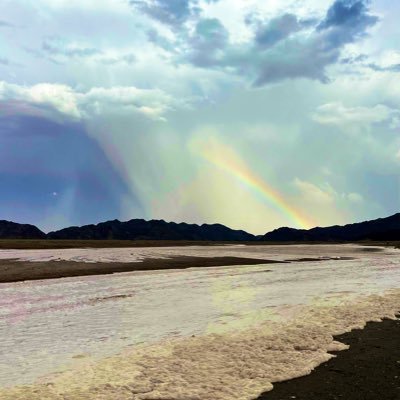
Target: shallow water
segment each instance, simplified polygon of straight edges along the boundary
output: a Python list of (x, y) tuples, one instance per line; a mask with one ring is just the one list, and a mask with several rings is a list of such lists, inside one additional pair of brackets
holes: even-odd
[[(306, 370), (330, 357), (325, 353), (330, 344), (325, 337), (329, 330), (320, 331), (314, 326), (325, 325), (340, 330), (365, 322), (360, 316), (377, 318), (390, 312), (390, 300), (380, 307), (374, 308), (367, 296), (400, 288), (400, 252), (386, 248), (379, 252), (369, 252), (358, 246), (348, 245), (314, 246), (248, 246), (107, 249), (23, 250), (0, 251), (0, 259), (19, 258), (26, 260), (77, 260), (89, 262), (104, 261), (131, 261), (149, 257), (166, 257), (174, 255), (213, 256), (238, 256), (282, 260), (306, 257), (337, 257), (352, 256), (355, 260), (325, 260), (317, 262), (294, 262), (290, 264), (277, 264), (126, 273), (120, 274), (0, 284), (0, 388), (40, 381), (54, 381), (54, 377), (42, 378), (49, 374), (67, 369), (89, 368), (91, 376), (107, 365), (106, 374), (92, 385), (99, 385), (115, 379), (115, 368), (121, 368), (126, 384), (126, 375), (131, 380), (145, 365), (147, 387), (142, 387), (135, 398), (165, 398), (165, 394), (153, 381), (162, 375), (161, 384), (170, 395), (176, 388), (175, 398), (215, 398), (250, 398), (256, 393), (269, 388), (268, 382), (293, 375), (293, 371)], [(157, 370), (161, 364), (172, 365), (192, 352), (199, 359), (211, 350), (203, 363), (212, 365), (215, 357), (227, 362), (226, 355), (255, 359), (268, 352), (266, 336), (276, 334), (283, 340), (286, 332), (291, 332), (274, 353), (298, 366), (271, 375), (270, 365), (262, 358), (263, 366), (249, 363), (249, 370), (264, 371), (253, 378), (251, 371), (245, 376), (244, 392), (238, 397), (228, 391), (232, 372), (221, 370), (218, 384), (198, 388), (194, 377), (189, 372), (194, 366), (179, 371), (179, 380), (173, 367)], [(303, 353), (297, 364), (292, 345), (287, 347), (288, 342), (304, 340), (303, 325), (316, 330), (316, 350)], [(203, 365), (201, 371), (202, 379), (212, 381), (216, 370)], [(325, 320), (330, 311), (335, 310), (348, 325), (340, 325), (340, 321)], [(119, 367), (125, 359), (131, 361), (124, 369), (116, 366), (114, 358), (102, 360), (111, 356), (117, 357)], [(113, 389), (104, 399), (115, 398), (117, 392)], [(21, 398), (31, 398), (33, 392), (25, 394), (21, 393)], [(221, 386), (227, 387), (228, 393), (221, 392)], [(238, 366), (243, 360), (239, 357), (235, 362)], [(247, 353), (248, 340), (253, 344)], [(218, 351), (212, 344), (218, 343)], [(370, 310), (368, 315), (363, 304)], [(307, 325), (313, 319), (312, 327)]]

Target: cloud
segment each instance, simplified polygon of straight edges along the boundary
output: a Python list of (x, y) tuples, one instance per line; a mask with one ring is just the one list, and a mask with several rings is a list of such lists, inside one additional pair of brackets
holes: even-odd
[(79, 101), (86, 114), (99, 114), (112, 112), (119, 113), (136, 112), (152, 119), (164, 120), (163, 116), (166, 112), (179, 104), (179, 102), (174, 100), (163, 91), (156, 89), (140, 89), (133, 87), (115, 87), (111, 88), (93, 88), (82, 96)]
[(111, 65), (123, 63), (130, 65), (134, 64), (137, 60), (137, 58), (135, 54), (131, 53), (124, 53), (126, 54), (105, 55), (97, 59), (99, 61), (104, 64)]
[(154, 19), (162, 23), (175, 28), (178, 28), (194, 15), (198, 13), (199, 10), (196, 6), (197, 1), (183, 0), (130, 0), (130, 4), (136, 9)]
[(359, 204), (364, 202), (364, 197), (357, 193), (350, 193), (346, 195), (346, 197), (350, 202), (354, 203)]
[(393, 109), (381, 104), (376, 105), (373, 107), (365, 107), (361, 106), (353, 107), (345, 107), (341, 102), (334, 102), (319, 106), (312, 116), (313, 120), (321, 124), (328, 125), (335, 125), (343, 127), (358, 127), (368, 129), (371, 125), (388, 121), (393, 128), (397, 120), (400, 115), (400, 111)]
[(400, 52), (392, 49), (388, 50), (382, 52), (376, 56), (374, 58), (373, 62), (364, 62), (364, 66), (378, 72), (391, 72), (396, 73), (400, 72)]
[[(324, 82), (328, 81), (326, 74), (326, 68), (339, 60), (342, 49), (347, 44), (355, 42), (366, 35), (366, 30), (377, 22), (378, 18), (370, 14), (366, 1), (336, 0), (328, 10), (326, 16), (311, 33), (300, 34), (296, 37), (281, 41), (269, 51), (265, 55), (260, 65), (258, 76), (255, 82), (256, 87), (267, 83), (288, 78), (297, 78), (301, 77), (318, 80)], [(292, 23), (295, 30), (300, 28)]]
[(23, 114), (27, 109), (34, 110), (39, 114), (41, 106), (47, 110), (51, 108), (59, 114), (70, 118), (77, 119), (87, 118), (96, 115), (111, 113), (136, 113), (152, 119), (159, 120), (164, 119), (163, 115), (170, 109), (182, 104), (180, 101), (175, 100), (164, 92), (158, 89), (140, 89), (132, 87), (93, 88), (86, 92), (79, 92), (66, 85), (44, 83), (31, 86), (21, 86), (0, 81), (0, 101), (8, 105), (8, 113)]
[(335, 200), (336, 193), (333, 189), (329, 184), (325, 184), (324, 189), (312, 183), (302, 180), (298, 178), (295, 178), (294, 185), (305, 198), (313, 203), (320, 204), (332, 204)]
[(2, 65), (6, 67), (15, 67), (19, 68), (23, 67), (22, 65), (9, 59), (4, 57), (0, 57), (0, 66)]
[(365, 62), (367, 59), (368, 61), (368, 56), (364, 54), (359, 54), (355, 55), (350, 55), (340, 59), (340, 63), (343, 64), (350, 64), (348, 65), (355, 64), (359, 64)]
[(36, 105), (48, 106), (63, 114), (76, 118), (80, 118), (81, 114), (77, 102), (76, 95), (72, 89), (66, 85), (58, 84), (38, 84), (30, 87), (11, 84), (4, 82), (0, 82), (0, 101), (4, 102), (11, 101), (18, 103), (25, 103)]
[(69, 42), (66, 40), (59, 37), (51, 37), (44, 39), (40, 51), (31, 49), (25, 49), (39, 58), (46, 57), (51, 61), (57, 63), (65, 63), (73, 59), (80, 61), (84, 59), (108, 65), (111, 65), (123, 63), (131, 65), (137, 61), (136, 56), (131, 52), (126, 52), (119, 50), (112, 49), (110, 50), (102, 50), (98, 48), (75, 42)]
[(367, 28), (373, 25), (378, 21), (378, 17), (369, 15), (368, 10), (368, 0), (336, 0), (329, 9), (324, 20), (319, 24), (318, 29), (322, 30), (346, 27), (348, 34), (356, 36), (363, 33)]
[(14, 27), (14, 25), (6, 21), (2, 20), (0, 20), (0, 28), (5, 28)]
[(257, 44), (260, 48), (267, 48), (271, 47), (290, 36), (293, 33), (297, 32), (302, 29), (302, 26), (298, 19), (296, 15), (290, 14), (284, 14), (284, 15), (274, 18), (266, 23), (265, 25), (259, 26), (256, 32), (255, 40)]
[(287, 79), (306, 78), (323, 82), (329, 82), (325, 69), (339, 61), (343, 50), (346, 45), (357, 41), (366, 36), (367, 29), (374, 25), (379, 20), (376, 16), (370, 15), (367, 1), (336, 0), (321, 20), (310, 19), (301, 21), (295, 14), (286, 13), (265, 21), (258, 21), (247, 24), (254, 29), (253, 36), (245, 42), (239, 43), (233, 43), (229, 41), (229, 35), (220, 20), (214, 19), (200, 19), (197, 23), (194, 34), (188, 37), (187, 49), (183, 49), (187, 61), (198, 67), (220, 69), (229, 73), (234, 73), (251, 80), (254, 86), (260, 86)]
[(394, 64), (385, 66), (381, 66), (377, 64), (373, 63), (371, 63), (367, 66), (374, 70), (380, 72), (393, 72), (397, 73), (400, 72), (400, 63), (398, 64)]
[(93, 56), (101, 53), (101, 51), (93, 47), (89, 47), (81, 46), (74, 44), (69, 44), (59, 38), (53, 38), (47, 38), (43, 41), (42, 46), (43, 51), (51, 56), (62, 56), (74, 58), (84, 58)]
[(228, 45), (229, 37), (229, 33), (224, 27), (218, 19), (213, 18), (211, 19), (201, 19), (197, 24), (194, 33), (189, 42), (189, 52), (188, 57), (193, 64), (203, 67), (218, 65), (222, 60), (226, 46)]
[(201, 15), (202, 9), (201, 5), (216, 3), (220, 0), (138, 0), (129, 0), (129, 4), (136, 10), (146, 15), (152, 19), (173, 29), (179, 31), (185, 30), (184, 26), (187, 21), (196, 19)]
[(356, 209), (361, 206), (365, 205), (364, 199), (361, 194), (354, 192), (341, 192), (337, 190), (328, 182), (324, 182), (321, 184), (315, 184), (311, 182), (297, 178), (294, 178), (293, 185), (297, 191), (297, 196), (298, 204), (303, 206), (307, 209), (312, 209), (317, 221), (323, 221), (323, 225), (328, 225), (348, 222), (349, 218), (345, 214), (352, 209)]

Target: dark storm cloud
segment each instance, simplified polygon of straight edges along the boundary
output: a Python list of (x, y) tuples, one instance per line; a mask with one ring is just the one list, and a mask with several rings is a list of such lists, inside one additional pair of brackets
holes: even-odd
[(354, 29), (355, 31), (361, 32), (370, 26), (375, 24), (379, 19), (375, 16), (369, 15), (368, 10), (368, 5), (369, 1), (365, 0), (336, 0), (331, 7), (330, 7), (324, 20), (319, 24), (318, 29), (326, 29), (334, 27), (341, 27), (346, 26), (350, 31)]
[(199, 67), (225, 69), (251, 80), (254, 86), (260, 86), (285, 79), (306, 78), (326, 82), (330, 81), (326, 73), (326, 68), (339, 62), (344, 45), (355, 42), (365, 36), (368, 29), (378, 21), (377, 17), (370, 14), (367, 1), (336, 0), (329, 9), (322, 20), (299, 20), (294, 14), (285, 14), (264, 22), (250, 19), (246, 22), (254, 28), (254, 39), (244, 44), (230, 44), (228, 33), (220, 22), (215, 19), (203, 19), (198, 22), (194, 35), (187, 39), (188, 49), (185, 54), (187, 61)]
[(336, 0), (334, 4), (330, 7), (324, 20), (318, 25), (317, 30), (318, 31), (325, 35), (327, 46), (334, 47), (340, 47), (348, 43), (351, 43), (365, 36), (367, 29), (378, 22), (378, 17), (369, 14), (368, 6), (368, 2), (360, 0), (356, 1), (350, 0)]
[(366, 30), (378, 21), (377, 17), (369, 14), (369, 10), (366, 1), (336, 0), (329, 9), (325, 17), (310, 35), (304, 38), (288, 39), (278, 44), (267, 53), (260, 66), (259, 74), (255, 82), (256, 86), (283, 79), (302, 77), (319, 80), (325, 82), (329, 80), (326, 75), (326, 68), (338, 62), (343, 48), (347, 44), (352, 43), (366, 35)]
[(64, 217), (71, 223), (78, 224), (118, 217), (121, 213), (121, 199), (131, 195), (128, 187), (98, 144), (88, 136), (82, 125), (74, 123), (57, 123), (40, 117), (15, 115), (13, 116), (0, 116), (0, 180), (2, 187), (2, 195), (0, 199), (0, 219), (5, 218), (40, 223), (47, 218), (57, 218), (60, 213), (68, 213)]

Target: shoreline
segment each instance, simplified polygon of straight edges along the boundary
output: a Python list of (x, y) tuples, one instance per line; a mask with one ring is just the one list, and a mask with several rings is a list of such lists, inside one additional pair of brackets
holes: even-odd
[(256, 400), (284, 400), (288, 399), (307, 400), (337, 400), (341, 399), (348, 400), (400, 400), (400, 319), (394, 320), (385, 319), (381, 322), (368, 322), (363, 329), (356, 329), (342, 335), (334, 336), (335, 340), (351, 346), (348, 350), (337, 352), (332, 352), (336, 357), (320, 365), (309, 375), (277, 383), (273, 383), (274, 387), (271, 391), (262, 393)]
[(280, 245), (284, 246), (291, 245), (324, 245), (347, 244), (359, 245), (368, 248), (372, 246), (400, 248), (400, 241), (375, 241), (343, 242), (327, 241), (323, 242), (287, 241), (276, 242), (270, 241), (205, 241), (199, 240), (195, 241), (179, 240), (115, 240), (111, 239), (107, 240), (66, 240), (44, 239), (0, 239), (0, 250), (19, 249), (31, 250), (38, 249), (61, 249), (84, 248), (104, 248), (155, 247), (175, 247), (198, 246), (224, 246), (228, 245), (255, 246), (273, 246)]

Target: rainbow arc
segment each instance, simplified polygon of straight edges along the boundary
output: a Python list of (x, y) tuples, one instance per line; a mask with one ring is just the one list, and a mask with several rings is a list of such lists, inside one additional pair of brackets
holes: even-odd
[(244, 161), (240, 157), (233, 149), (226, 145), (221, 143), (214, 138), (209, 138), (205, 141), (196, 141), (195, 149), (200, 156), (208, 162), (222, 170), (229, 175), (241, 182), (248, 188), (257, 193), (272, 206), (284, 215), (286, 219), (296, 227), (307, 229), (314, 225), (312, 221), (300, 210), (291, 205), (282, 195), (281, 193), (252, 171), (248, 167)]

